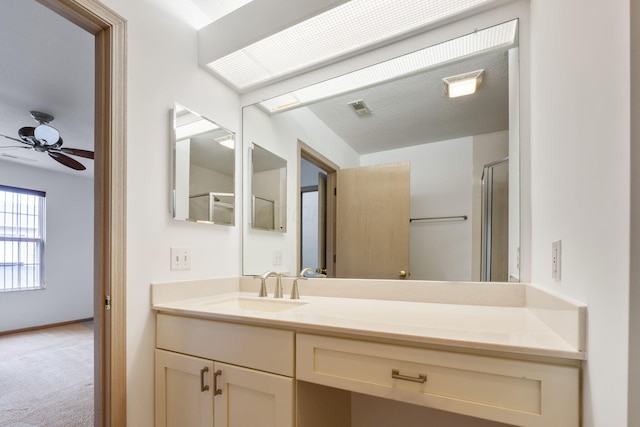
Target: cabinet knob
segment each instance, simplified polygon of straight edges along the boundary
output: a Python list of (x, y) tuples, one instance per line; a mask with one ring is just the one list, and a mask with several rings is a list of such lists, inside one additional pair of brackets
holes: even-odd
[(406, 279), (408, 277), (408, 273), (404, 270), (401, 270), (399, 273), (399, 278), (404, 279)]

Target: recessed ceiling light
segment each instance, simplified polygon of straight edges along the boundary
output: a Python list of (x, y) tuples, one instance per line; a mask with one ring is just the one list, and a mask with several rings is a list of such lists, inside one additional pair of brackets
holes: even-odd
[[(461, 13), (493, 0), (350, 0), (336, 7), (237, 50), (207, 63), (207, 67), (216, 74), (238, 89), (243, 90), (269, 81), (331, 60), (380, 43), (391, 38), (403, 36), (444, 19)], [(242, 32), (251, 31), (251, 28), (243, 27)]]
[(493, 49), (509, 47), (515, 43), (516, 39), (518, 20), (514, 20), (488, 28), (405, 55), (356, 71), (266, 100), (258, 104), (266, 111), (272, 113), (284, 111), (355, 90), (364, 87), (414, 74), (439, 65)]
[(482, 83), (483, 70), (478, 70), (449, 77), (443, 78), (445, 96), (452, 98), (469, 95), (475, 93)]

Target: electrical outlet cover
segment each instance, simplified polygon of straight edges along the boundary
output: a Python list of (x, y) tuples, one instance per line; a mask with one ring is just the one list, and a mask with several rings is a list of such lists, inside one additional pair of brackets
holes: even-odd
[(552, 278), (556, 280), (561, 280), (561, 240), (557, 241), (552, 242)]

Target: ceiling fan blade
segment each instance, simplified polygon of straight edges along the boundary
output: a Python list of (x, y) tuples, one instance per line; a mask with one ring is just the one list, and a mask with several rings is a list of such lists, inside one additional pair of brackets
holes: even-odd
[(92, 151), (80, 149), (62, 147), (64, 148), (57, 149), (60, 151), (64, 153), (72, 155), (90, 159), (94, 159), (94, 152)]
[(30, 139), (34, 138), (34, 134), (35, 128), (33, 127), (23, 127), (18, 130), (18, 134), (21, 139), (24, 140)]
[(30, 147), (22, 145), (23, 146), (8, 146), (0, 147), (0, 149), (15, 149), (19, 148), (26, 149), (32, 149), (32, 147)]
[(47, 151), (48, 155), (55, 160), (64, 165), (75, 170), (84, 170), (87, 168), (79, 162), (59, 152), (53, 151)]
[(11, 137), (6, 135), (0, 134), (0, 136), (2, 136), (8, 139), (22, 143), (23, 143), (25, 142), (17, 138)]

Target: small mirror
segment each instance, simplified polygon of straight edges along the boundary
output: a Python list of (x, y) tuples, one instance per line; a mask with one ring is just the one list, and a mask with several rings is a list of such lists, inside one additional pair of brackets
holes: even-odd
[(252, 144), (252, 173), (251, 177), (252, 215), (252, 228), (273, 231), (286, 232), (286, 199), (287, 177), (287, 164), (285, 160), (256, 144)]
[(176, 103), (172, 111), (173, 127), (172, 153), (173, 173), (172, 204), (171, 208), (174, 219), (228, 225), (234, 225), (235, 211), (234, 179), (235, 173), (235, 134), (212, 121)]

